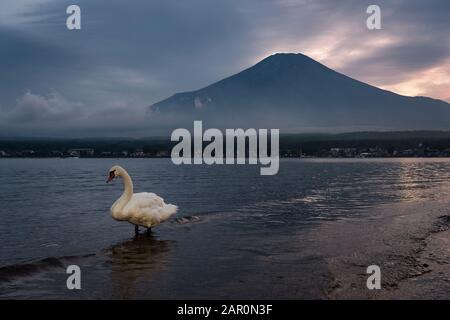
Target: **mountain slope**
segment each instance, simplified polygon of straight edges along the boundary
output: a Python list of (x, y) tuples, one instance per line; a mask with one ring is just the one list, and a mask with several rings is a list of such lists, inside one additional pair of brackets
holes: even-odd
[(334, 71), (302, 54), (276, 54), (239, 73), (199, 90), (177, 94), (150, 107), (158, 114), (169, 116), (178, 124), (187, 124), (195, 119), (204, 121), (208, 127), (244, 127), (279, 128), (286, 132), (337, 132), (361, 130), (450, 130), (450, 106), (447, 102), (424, 97), (407, 97), (374, 87)]

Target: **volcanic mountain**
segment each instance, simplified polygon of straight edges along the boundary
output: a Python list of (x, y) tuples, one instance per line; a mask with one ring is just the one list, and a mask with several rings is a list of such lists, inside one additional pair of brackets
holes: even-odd
[(450, 103), (426, 97), (414, 97), (404, 96), (372, 86), (339, 73), (302, 54), (272, 54), (271, 55), (248, 69), (198, 90), (176, 94), (150, 107), (154, 114), (173, 121), (172, 125), (192, 126), (192, 120), (202, 120), (207, 127), (230, 128), (280, 128), (282, 132), (343, 132), (368, 130), (377, 131), (400, 130), (450, 130)]

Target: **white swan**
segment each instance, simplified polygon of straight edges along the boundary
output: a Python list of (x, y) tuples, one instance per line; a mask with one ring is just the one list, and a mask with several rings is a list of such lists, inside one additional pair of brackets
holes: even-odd
[(124, 182), (124, 191), (120, 198), (115, 201), (111, 208), (111, 214), (114, 219), (120, 221), (127, 221), (135, 225), (135, 233), (138, 234), (140, 226), (147, 227), (147, 232), (151, 232), (151, 228), (165, 221), (177, 212), (178, 207), (171, 204), (166, 204), (162, 198), (153, 193), (149, 193), (145, 192), (141, 193), (133, 193), (133, 182), (126, 170), (119, 166), (115, 165), (110, 169), (107, 184), (116, 177), (122, 177)]

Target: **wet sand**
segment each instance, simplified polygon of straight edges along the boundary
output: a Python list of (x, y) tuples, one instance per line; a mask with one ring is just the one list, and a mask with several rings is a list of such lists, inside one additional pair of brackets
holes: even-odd
[[(450, 202), (425, 202), (421, 201), (387, 206), (381, 206), (376, 209), (369, 220), (365, 219), (360, 221), (342, 221), (322, 224), (315, 234), (315, 238), (322, 250), (333, 278), (325, 298), (332, 299), (450, 299), (450, 233), (449, 229), (450, 217)], [(381, 290), (368, 290), (366, 284), (367, 279), (366, 268), (370, 265), (378, 265), (381, 270)]]

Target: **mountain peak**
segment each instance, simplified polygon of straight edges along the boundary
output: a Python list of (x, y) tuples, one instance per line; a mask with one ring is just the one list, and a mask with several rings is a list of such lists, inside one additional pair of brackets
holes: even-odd
[(254, 73), (255, 77), (270, 79), (271, 78), (275, 81), (280, 78), (284, 78), (284, 81), (295, 81), (301, 78), (313, 77), (321, 74), (325, 77), (332, 76), (337, 73), (311, 58), (301, 53), (274, 53), (247, 69), (238, 74), (239, 75), (246, 73)]
[(218, 127), (232, 127), (236, 125), (243, 127), (273, 127), (280, 128), (287, 132), (298, 132), (317, 131), (328, 132), (374, 130), (385, 130), (450, 129), (450, 105), (442, 101), (402, 96), (367, 84), (339, 73), (301, 53), (274, 53), (251, 67), (199, 90), (177, 94), (153, 105), (152, 109), (164, 114), (186, 119), (202, 119)]
[(313, 59), (303, 54), (299, 53), (275, 53), (258, 62), (261, 63), (277, 63), (292, 64), (296, 64), (313, 63), (317, 65), (321, 65), (320, 63)]
[(298, 59), (296, 60), (304, 59), (308, 59), (312, 60), (312, 59), (305, 55), (301, 53), (296, 53), (282, 52), (278, 52), (270, 55), (263, 59), (262, 61), (267, 60), (284, 60), (291, 59), (291, 60)]

